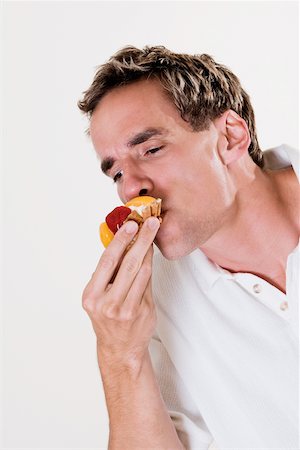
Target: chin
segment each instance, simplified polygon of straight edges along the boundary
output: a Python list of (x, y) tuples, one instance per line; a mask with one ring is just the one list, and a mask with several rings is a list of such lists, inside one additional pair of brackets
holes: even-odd
[(177, 260), (191, 253), (193, 250), (182, 249), (177, 247), (178, 246), (171, 245), (173, 246), (164, 245), (160, 245), (155, 241), (156, 246), (158, 247), (162, 255), (168, 260)]
[(156, 236), (155, 243), (164, 257), (169, 260), (177, 260), (193, 252), (198, 246), (197, 238), (200, 238), (195, 235), (195, 230), (191, 227), (189, 227), (185, 215), (180, 214), (176, 214), (172, 211), (168, 210), (164, 214), (161, 226)]
[(177, 236), (170, 233), (160, 233), (160, 229), (154, 242), (164, 257), (169, 260), (176, 260), (181, 258), (191, 253), (196, 248), (190, 248), (187, 246), (187, 242), (182, 240), (182, 234)]

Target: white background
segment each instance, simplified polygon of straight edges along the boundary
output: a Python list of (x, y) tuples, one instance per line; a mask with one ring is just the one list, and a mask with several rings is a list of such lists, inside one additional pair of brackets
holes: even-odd
[(113, 2), (6, 2), (2, 5), (3, 67), (3, 186), (4, 248), (3, 289), (3, 420), (3, 448), (56, 449), (73, 449), (106, 448), (108, 424), (100, 377), (97, 366), (94, 335), (88, 318), (81, 307), (81, 293), (94, 270), (102, 250), (98, 236), (98, 227), (106, 213), (119, 203), (111, 182), (100, 174), (98, 162), (88, 138), (84, 132), (88, 124), (75, 105), (92, 80), (95, 68), (121, 47), (130, 44), (138, 46), (162, 44), (175, 51), (194, 53), (209, 53), (236, 73), (251, 97), (256, 112), (258, 135), (263, 149), (284, 143), (298, 147), (298, 15), (296, 2)]

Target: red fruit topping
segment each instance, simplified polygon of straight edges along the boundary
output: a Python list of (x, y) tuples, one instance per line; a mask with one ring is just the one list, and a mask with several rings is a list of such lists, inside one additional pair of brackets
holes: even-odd
[(131, 209), (127, 207), (123, 206), (120, 206), (115, 208), (112, 212), (107, 215), (105, 220), (110, 230), (115, 234), (118, 230), (123, 224), (128, 215), (131, 213)]

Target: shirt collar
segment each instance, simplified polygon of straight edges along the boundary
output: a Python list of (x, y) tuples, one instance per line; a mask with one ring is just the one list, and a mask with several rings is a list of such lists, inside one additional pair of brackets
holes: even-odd
[(227, 279), (232, 279), (232, 274), (228, 271), (222, 268), (209, 259), (199, 248), (188, 255), (190, 262), (192, 271), (194, 272), (197, 278), (201, 280), (201, 285), (204, 291), (209, 291), (213, 286), (219, 278), (223, 277)]
[(265, 168), (275, 170), (280, 169), (286, 167), (292, 166), (295, 173), (298, 179), (300, 178), (299, 169), (300, 168), (299, 159), (300, 156), (298, 151), (294, 148), (284, 144), (279, 146), (272, 149), (265, 150), (263, 153), (264, 154)]

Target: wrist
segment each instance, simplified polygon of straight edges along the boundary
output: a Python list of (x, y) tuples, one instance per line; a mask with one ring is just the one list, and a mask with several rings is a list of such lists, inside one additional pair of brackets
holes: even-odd
[(145, 361), (145, 354), (135, 353), (130, 353), (130, 354), (114, 352), (111, 349), (107, 350), (103, 349), (97, 342), (97, 353), (98, 363), (102, 378), (114, 379), (118, 378), (129, 379), (137, 379), (142, 369), (143, 365)]

